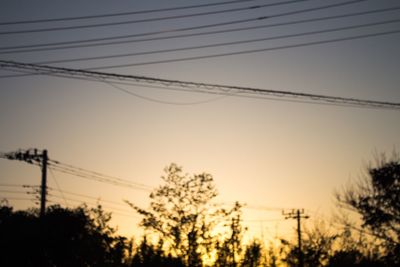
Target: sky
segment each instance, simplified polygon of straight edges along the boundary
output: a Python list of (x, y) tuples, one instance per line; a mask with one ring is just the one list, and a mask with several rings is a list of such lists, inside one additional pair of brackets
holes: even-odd
[[(142, 83), (135, 86), (41, 75), (16, 76), (14, 72), (0, 68), (0, 153), (30, 148), (47, 149), (51, 159), (82, 168), (125, 179), (154, 188), (160, 185), (164, 167), (175, 161), (189, 174), (206, 172), (213, 175), (219, 195), (216, 201), (223, 203), (244, 202), (249, 206), (244, 211), (244, 223), (249, 226), (248, 235), (269, 239), (277, 235), (292, 236), (295, 221), (284, 221), (281, 209), (302, 208), (311, 217), (309, 221), (330, 217), (335, 210), (334, 192), (360, 176), (375, 152), (390, 152), (400, 147), (400, 111), (293, 102), (285, 99), (248, 98), (233, 94), (227, 96), (147, 87)], [(400, 103), (400, 45), (400, 33), (300, 47), (201, 59), (149, 64), (149, 62), (263, 49), (398, 30), (400, 15), (399, 4), (396, 0), (334, 1), (311, 0), (256, 8), (248, 7), (280, 2), (258, 0), (227, 3), (232, 1), (157, 0), (119, 1), (88, 0), (84, 1), (19, 1), (3, 0), (0, 9), (0, 59), (28, 63), (36, 63), (114, 55), (106, 59), (53, 63), (44, 63), (53, 66), (80, 69), (96, 68), (100, 71), (177, 80), (248, 87)], [(149, 204), (148, 191), (119, 187), (53, 171), (49, 172), (50, 204), (74, 206), (84, 201), (95, 203), (99, 198), (107, 210), (115, 212), (113, 222), (126, 235), (143, 233), (137, 226), (140, 218), (123, 203), (124, 198), (145, 208)], [(40, 181), (40, 168), (21, 162), (0, 159), (0, 199), (6, 198), (17, 209), (38, 206), (34, 202), (16, 198), (32, 198), (21, 185), (38, 185)], [(142, 34), (142, 38), (214, 31), (225, 30), (221, 33), (100, 46), (40, 51), (21, 52), (19, 47), (58, 42), (80, 41), (88, 39)], [(164, 53), (114, 57), (118, 55), (249, 40), (379, 22), (384, 24), (367, 27), (289, 38)], [(84, 16), (203, 5), (207, 6), (112, 17), (4, 25), (9, 22)], [(229, 29), (290, 22), (300, 20), (383, 9), (391, 10), (350, 17), (248, 30), (227, 32)], [(147, 20), (152, 18), (158, 20), (109, 26), (36, 32), (15, 33), (27, 30), (127, 21)], [(188, 31), (181, 29), (238, 20), (246, 22)], [(282, 14), (336, 3), (349, 3), (345, 5), (294, 14)], [(135, 64), (137, 66), (106, 68), (123, 64)], [(196, 15), (215, 11), (222, 11), (218, 14)], [(182, 18), (159, 19), (190, 14)], [(65, 191), (64, 197), (54, 189)]]

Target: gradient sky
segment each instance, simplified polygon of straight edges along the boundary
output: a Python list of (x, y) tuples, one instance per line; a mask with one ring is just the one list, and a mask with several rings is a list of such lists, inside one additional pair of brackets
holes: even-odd
[[(334, 208), (333, 193), (352, 179), (357, 179), (375, 151), (389, 153), (400, 146), (400, 111), (365, 109), (236, 97), (217, 97), (213, 95), (179, 92), (141, 87), (120, 86), (146, 98), (178, 103), (174, 105), (163, 104), (126, 94), (104, 83), (35, 75), (0, 79), (0, 152), (6, 152), (29, 148), (48, 149), (50, 158), (77, 166), (152, 186), (160, 185), (163, 168), (172, 162), (179, 163), (187, 173), (210, 172), (220, 193), (217, 201), (230, 203), (237, 200), (253, 205), (281, 208), (304, 208), (312, 218), (329, 217)], [(224, 84), (385, 101), (400, 102), (400, 33), (378, 37), (282, 50), (208, 59), (103, 70), (103, 71), (189, 81)], [(400, 10), (373, 15), (214, 35), (110, 46), (29, 53), (0, 54), (0, 59), (34, 63), (52, 60), (138, 52), (258, 38), (381, 21), (400, 18)], [(141, 33), (258, 17), (347, 1), (310, 0), (299, 3), (216, 15), (89, 29), (20, 34), (0, 34), (0, 47)], [(183, 0), (117, 1), (90, 0), (80, 1), (19, 1), (3, 0), (0, 9), (1, 22), (125, 12), (219, 2)], [(75, 68), (86, 68), (264, 48), (399, 29), (400, 22), (378, 26), (312, 36), (182, 52), (59, 64), (53, 65)], [(125, 189), (54, 172), (49, 175), (49, 187), (56, 187), (55, 178), (62, 190), (119, 202), (126, 199), (146, 207), (148, 203), (148, 192)], [(223, 29), (264, 24), (399, 6), (398, 1), (369, 0), (341, 7), (261, 21), (228, 26)], [(286, 235), (295, 222), (273, 221), (283, 218), (279, 211), (245, 210), (250, 235)], [(40, 180), (39, 168), (19, 162), (0, 160), (0, 183), (25, 184), (38, 184)], [(228, 9), (274, 2), (257, 0), (241, 3), (186, 10), (94, 20), (76, 21), (73, 25), (137, 19)], [(124, 235), (134, 233), (138, 219), (115, 214), (115, 221)], [(68, 25), (62, 22), (0, 26), (0, 32)], [(34, 203), (27, 201), (9, 200), (17, 208), (32, 207)], [(2, 192), (0, 198), (28, 197)], [(113, 206), (109, 210), (122, 209), (124, 214), (128, 213), (129, 207)], [(55, 203), (66, 204), (62, 198), (54, 199)], [(1, 76), (13, 73), (0, 69)], [(85, 200), (79, 197), (70, 196), (66, 198)], [(68, 201), (71, 206), (79, 203)]]

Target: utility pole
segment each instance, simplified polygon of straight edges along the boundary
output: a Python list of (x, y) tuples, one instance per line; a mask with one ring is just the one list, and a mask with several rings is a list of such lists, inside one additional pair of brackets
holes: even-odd
[(10, 160), (16, 160), (23, 161), (30, 164), (42, 166), (41, 167), (42, 176), (41, 179), (40, 206), (40, 217), (43, 218), (45, 214), (46, 208), (47, 183), (47, 173), (48, 157), (48, 153), (46, 149), (41, 152), (37, 149), (30, 149), (25, 151), (21, 150), (4, 154), (0, 156)]
[(41, 157), (42, 159), (42, 166), (41, 164), (42, 170), (41, 190), (40, 217), (42, 218), (44, 217), (46, 208), (46, 204), (47, 186), (47, 165), (48, 159), (47, 150), (43, 150)]
[(298, 208), (295, 212), (295, 210), (291, 210), (293, 211), (287, 213), (283, 212), (282, 213), (285, 217), (285, 219), (296, 219), (297, 221), (297, 225), (298, 245), (298, 253), (299, 267), (304, 267), (304, 262), (302, 248), (301, 228), (301, 219), (307, 219), (310, 217), (306, 215), (304, 215), (304, 209), (300, 210)]

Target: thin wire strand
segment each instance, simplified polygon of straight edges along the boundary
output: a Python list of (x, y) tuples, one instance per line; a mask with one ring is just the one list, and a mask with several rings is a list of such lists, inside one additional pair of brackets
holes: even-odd
[[(96, 202), (92, 202), (84, 200), (77, 199), (75, 198), (69, 198), (71, 197), (67, 198), (69, 201), (76, 202), (84, 204), (89, 204), (95, 206), (100, 205), (106, 209), (113, 211), (128, 212), (130, 211), (128, 210), (121, 209), (114, 207), (113, 207), (106, 205), (101, 204), (101, 199)], [(50, 197), (58, 198), (60, 199), (61, 197), (57, 195), (53, 195)], [(132, 217), (134, 217), (133, 215)]]
[(396, 23), (400, 22), (400, 19), (391, 19), (393, 20), (388, 20), (370, 23), (354, 25), (347, 26), (327, 29), (321, 30), (289, 34), (246, 40), (228, 42), (224, 42), (211, 44), (191, 46), (186, 47), (156, 50), (141, 52), (130, 53), (116, 54), (97, 56), (91, 57), (83, 57), (66, 59), (52, 60), (48, 61), (36, 62), (33, 64), (53, 64), (74, 62), (87, 61), (99, 60), (124, 57), (122, 58), (137, 56), (149, 55), (165, 53), (169, 53), (185, 51), (219, 47), (223, 46), (223, 47), (235, 45), (253, 43), (266, 41), (286, 39), (288, 38), (301, 37), (313, 35), (329, 33), (369, 27), (388, 24)]
[[(115, 180), (115, 181), (129, 184), (133, 184), (133, 185), (149, 189), (153, 188), (151, 186), (140, 183), (134, 182), (130, 180), (124, 179), (117, 177), (104, 174), (103, 174), (99, 172), (93, 171), (79, 167), (64, 163), (54, 160), (48, 160), (52, 163), (62, 167), (88, 174), (96, 176), (105, 178), (106, 179)], [(54, 166), (56, 165), (51, 165)]]
[(0, 187), (22, 187), (25, 185), (21, 184), (2, 184), (4, 183), (0, 184)]
[(168, 101), (152, 98), (138, 94), (135, 93), (129, 90), (128, 90), (116, 85), (116, 84), (105, 81), (101, 81), (104, 83), (122, 92), (135, 97), (151, 102), (161, 104), (167, 105), (182, 106), (187, 106), (198, 105), (217, 101), (225, 98), (230, 96), (232, 95), (223, 95), (216, 97), (200, 101), (186, 102), (182, 102)]
[(15, 194), (24, 194), (25, 196), (26, 192), (22, 191), (8, 190), (0, 190), (0, 193), (4, 193)]
[(26, 198), (10, 197), (0, 197), (0, 199), (11, 200), (24, 201), (28, 201), (26, 200), (31, 201), (36, 201), (36, 199), (30, 198)]
[[(40, 44), (16, 46), (0, 47), (0, 50), (10, 50), (8, 51), (0, 51), (0, 54), (35, 52), (59, 50), (68, 49), (88, 47), (105, 46), (110, 45), (131, 43), (151, 41), (171, 39), (207, 35), (249, 30), (267, 28), (283, 26), (327, 20), (335, 19), (365, 15), (369, 14), (386, 12), (399, 10), (400, 6), (395, 7), (359, 12), (338, 15), (321, 17), (284, 22), (236, 28), (203, 32), (176, 35), (127, 40), (108, 42), (83, 44), (81, 43), (89, 42), (93, 42), (109, 40), (114, 40), (158, 34), (161, 32), (151, 32), (140, 34), (129, 35), (90, 39), (62, 42), (44, 43)], [(186, 31), (193, 28), (177, 28), (179, 29), (169, 30), (161, 33), (170, 32)], [(78, 45), (60, 46), (67, 44), (76, 44)], [(49, 46), (59, 46), (57, 47), (47, 47)], [(35, 48), (37, 47), (46, 47), (44, 48)], [(30, 49), (23, 49), (28, 48)]]
[(215, 58), (248, 54), (289, 49), (332, 43), (362, 39), (381, 36), (388, 35), (399, 34), (400, 30), (393, 30), (391, 31), (387, 31), (368, 34), (357, 35), (348, 37), (337, 38), (324, 40), (287, 45), (271, 47), (267, 48), (255, 49), (238, 51), (234, 52), (220, 53), (204, 55), (161, 60), (139, 62), (135, 63), (122, 64), (114, 65), (103, 66), (97, 67), (85, 68), (85, 70), (100, 70), (120, 68), (160, 64), (170, 63), (191, 61), (195, 60)]
[[(83, 29), (113, 26), (131, 24), (160, 21), (185, 18), (191, 18), (199, 16), (204, 16), (229, 13), (241, 11), (259, 9), (283, 4), (294, 3), (298, 2), (299, 0), (291, 0), (289, 1), (274, 3), (258, 5), (236, 8), (204, 12), (170, 16), (153, 18), (152, 18), (124, 21), (104, 23), (91, 24), (70, 26), (57, 27), (34, 29), (19, 30), (9, 31), (4, 31), (0, 32), (0, 35), (6, 35), (44, 32), (55, 31), (73, 30), (78, 29)], [(311, 11), (322, 9), (329, 7), (334, 7), (346, 5), (364, 1), (367, 0), (355, 0), (347, 2), (334, 4), (328, 6), (320, 7), (309, 9)], [(303, 11), (294, 11), (290, 14), (295, 14), (305, 12)], [(309, 0), (300, 0), (301, 1), (311, 1)]]
[(114, 181), (101, 178), (94, 176), (87, 175), (77, 172), (72, 171), (67, 169), (59, 168), (52, 168), (55, 170), (64, 173), (72, 175), (76, 177), (84, 178), (90, 180), (104, 183), (109, 184), (116, 186), (124, 187), (133, 189), (138, 190), (140, 190), (149, 191), (149, 190), (136, 186), (128, 184), (119, 183)]
[(71, 195), (84, 198), (95, 200), (99, 200), (103, 202), (112, 204), (122, 206), (127, 207), (127, 205), (120, 202), (113, 201), (104, 199), (100, 197), (96, 197), (82, 194), (72, 192), (64, 190), (57, 190), (55, 191), (66, 193), (64, 194)]
[(214, 6), (232, 4), (238, 3), (256, 1), (254, 0), (233, 0), (231, 1), (227, 1), (214, 3), (202, 4), (186, 6), (175, 7), (155, 9), (135, 11), (102, 14), (81, 16), (70, 17), (54, 18), (41, 19), (31, 20), (11, 21), (5, 22), (0, 22), (0, 26), (9, 25), (28, 24), (49, 22), (70, 21), (76, 20), (91, 19), (103, 18), (110, 17), (114, 17), (131, 15), (135, 15), (153, 13), (169, 11), (182, 10), (187, 9), (207, 7)]
[(50, 168), (52, 168), (56, 171), (57, 171), (68, 174), (78, 177), (83, 178), (90, 180), (94, 180), (95, 181), (122, 187), (129, 188), (137, 190), (147, 191), (147, 192), (151, 191), (151, 190), (147, 188), (141, 187), (137, 185), (129, 183), (124, 183), (113, 180), (106, 178), (93, 175), (89, 175), (78, 171), (77, 170), (73, 170), (54, 165), (51, 165)]
[(55, 182), (56, 186), (58, 190), (61, 194), (63, 199), (64, 199), (66, 206), (68, 206), (68, 203), (63, 192), (60, 187), (56, 178), (51, 168), (49, 169), (52, 177)]

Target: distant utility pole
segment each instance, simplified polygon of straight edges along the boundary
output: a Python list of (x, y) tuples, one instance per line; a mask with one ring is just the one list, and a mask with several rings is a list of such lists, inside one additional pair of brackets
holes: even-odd
[(298, 253), (299, 267), (304, 267), (304, 263), (303, 256), (302, 247), (301, 228), (301, 219), (307, 219), (310, 217), (306, 215), (302, 215), (304, 214), (304, 209), (300, 210), (298, 208), (295, 212), (295, 210), (291, 210), (293, 211), (287, 213), (283, 212), (282, 213), (285, 217), (285, 219), (295, 219), (297, 220), (297, 224), (298, 244)]
[(47, 175), (48, 155), (47, 150), (40, 151), (36, 149), (30, 149), (25, 151), (19, 150), (21, 151), (7, 153), (1, 156), (10, 160), (18, 160), (26, 162), (30, 164), (33, 164), (41, 166), (42, 177), (41, 178), (40, 206), (40, 216), (42, 219), (45, 214), (46, 206), (47, 184)]

